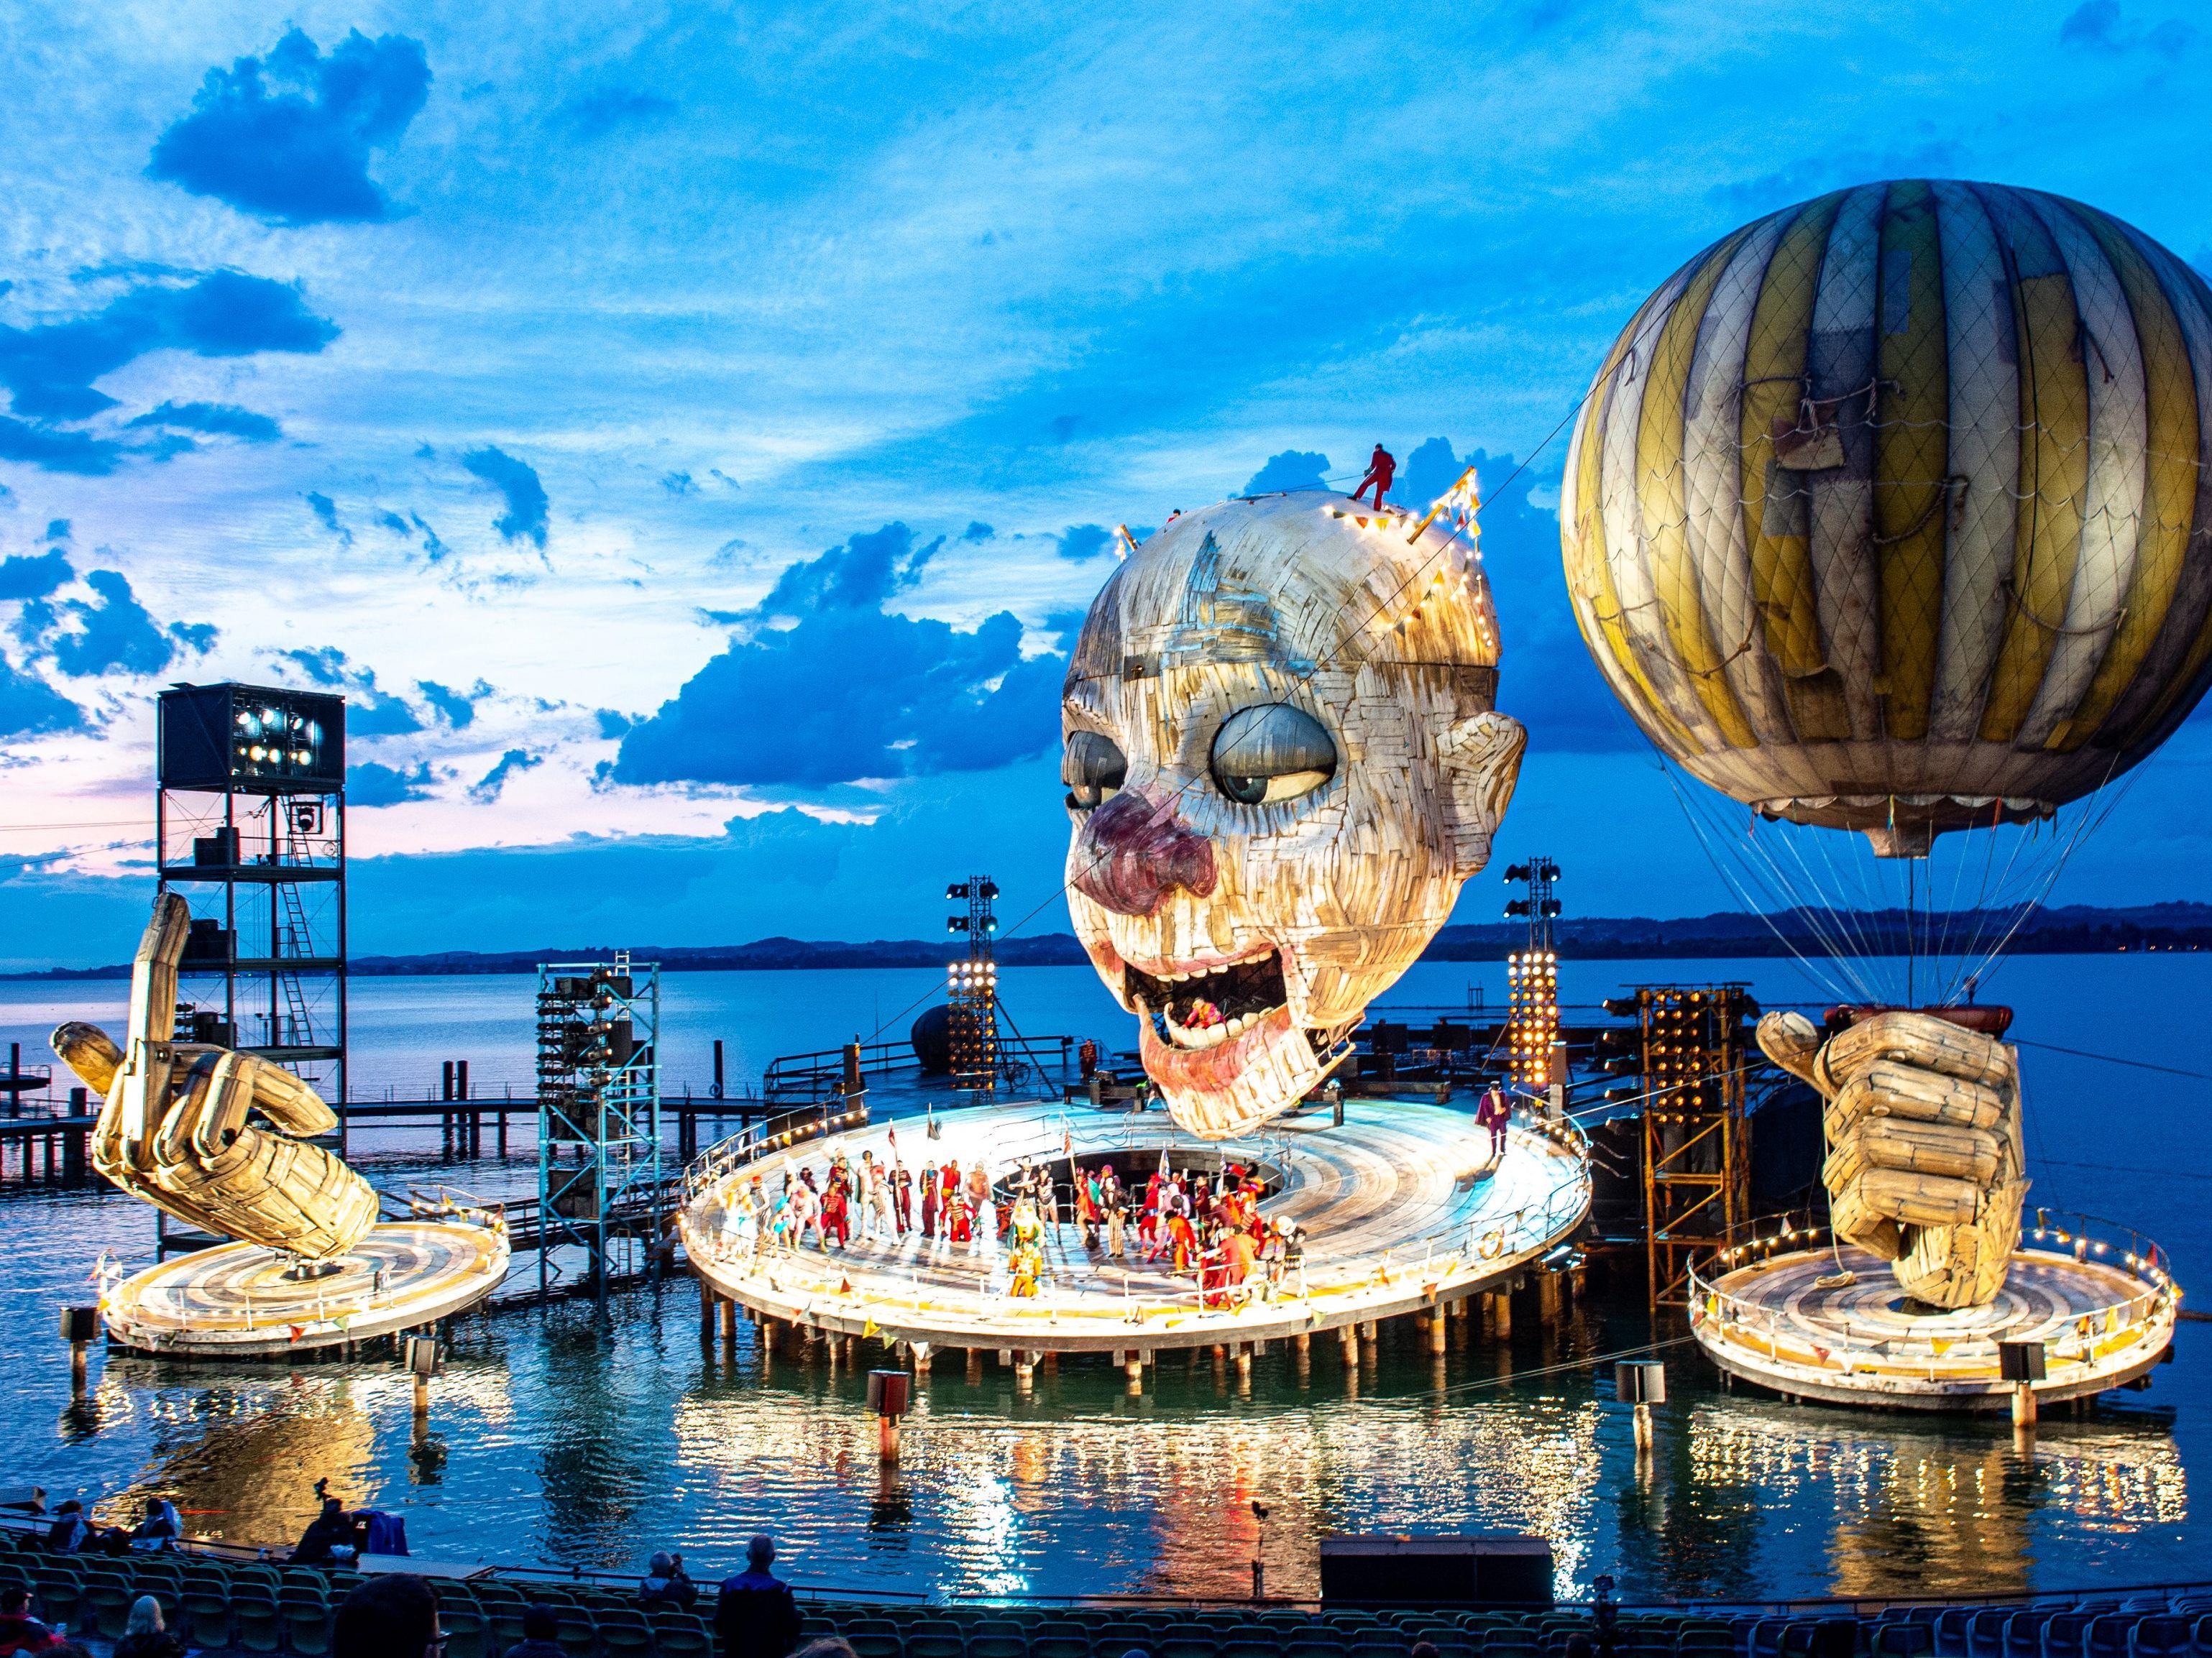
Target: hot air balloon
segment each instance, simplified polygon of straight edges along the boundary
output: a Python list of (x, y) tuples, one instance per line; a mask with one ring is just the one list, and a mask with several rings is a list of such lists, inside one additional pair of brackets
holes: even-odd
[(1944, 831), (2042, 822), (2137, 765), (2191, 713), (2212, 671), (2212, 292), (2197, 271), (2139, 231), (2092, 208), (2043, 192), (1955, 180), (1861, 185), (1773, 214), (1737, 230), (1693, 258), (1644, 302), (1608, 353), (1577, 420), (1560, 508), (1565, 565), (1578, 624), (1605, 680), (1646, 736), (1685, 771), (1768, 820), (1865, 833), (1878, 858), (1919, 859)]
[(1613, 347), (1578, 416), (1561, 507), (1565, 563), (1577, 619), (1606, 680), (1650, 739), (1695, 776), (1772, 817), (1868, 832), (1885, 855), (1912, 855), (1954, 827), (2045, 817), (2139, 762), (2190, 712), (2205, 688), (2212, 639), (2212, 293), (2195, 270), (2137, 230), (2091, 208), (2041, 192), (1955, 181), (1901, 180), (1841, 191), (1758, 220), (1695, 257), (1647, 301)]

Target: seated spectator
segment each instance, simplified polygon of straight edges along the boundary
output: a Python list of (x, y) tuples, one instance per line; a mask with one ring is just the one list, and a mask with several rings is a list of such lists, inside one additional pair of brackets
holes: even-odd
[(54, 1653), (62, 1644), (61, 1640), (49, 1627), (30, 1615), (28, 1593), (18, 1584), (0, 1588), (0, 1655)]
[(51, 1552), (59, 1553), (77, 1553), (91, 1540), (92, 1532), (81, 1502), (72, 1499), (61, 1503), (46, 1535), (46, 1547)]
[(538, 1601), (526, 1607), (522, 1619), (523, 1639), (507, 1649), (504, 1658), (566, 1658), (558, 1642), (558, 1618), (551, 1606)]
[(1408, 1658), (1442, 1658), (1438, 1649), (1432, 1643), (1422, 1639), (1414, 1643), (1409, 1649)]
[(1569, 1636), (1565, 1648), (1565, 1658), (1595, 1658), (1595, 1648), (1588, 1635), (1577, 1632)]
[(854, 1649), (847, 1640), (835, 1637), (817, 1637), (799, 1649), (793, 1658), (857, 1658)]
[(338, 1607), (334, 1619), (331, 1658), (442, 1658), (446, 1641), (440, 1631), (435, 1594), (428, 1580), (413, 1575), (393, 1574), (370, 1577), (352, 1590)]
[(184, 1658), (185, 1645), (178, 1637), (167, 1631), (159, 1601), (152, 1595), (141, 1595), (131, 1609), (125, 1633), (113, 1647), (113, 1658)]
[(684, 1570), (680, 1555), (660, 1551), (651, 1557), (647, 1575), (641, 1582), (636, 1603), (643, 1609), (666, 1606), (689, 1611), (696, 1600), (698, 1589)]
[(143, 1519), (130, 1535), (130, 1546), (132, 1550), (144, 1552), (168, 1549), (182, 1536), (181, 1521), (175, 1508), (167, 1499), (157, 1497), (146, 1499)]
[(718, 1594), (714, 1622), (722, 1658), (784, 1658), (791, 1652), (802, 1624), (789, 1586), (774, 1576), (769, 1569), (776, 1555), (772, 1538), (757, 1533), (748, 1544), (749, 1570), (722, 1582)]
[(319, 1515), (307, 1527), (291, 1557), (292, 1564), (323, 1565), (355, 1558), (356, 1532), (354, 1521), (338, 1498), (325, 1497)]

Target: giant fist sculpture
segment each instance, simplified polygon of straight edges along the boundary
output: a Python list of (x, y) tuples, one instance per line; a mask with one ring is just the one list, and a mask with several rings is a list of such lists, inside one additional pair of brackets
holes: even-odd
[(1441, 530), (1349, 507), (1341, 496), (1313, 491), (1224, 503), (1176, 519), (1119, 568), (1091, 605), (1064, 683), (1064, 778), (1073, 830), (1066, 864), (1073, 926), (1105, 984), (1139, 1021), (1142, 1061), (1181, 1127), (1207, 1139), (1243, 1135), (1296, 1103), (1326, 1075), (1366, 1005), (1413, 961), (1449, 915), (1464, 879), (1483, 867), (1516, 780), (1525, 732), (1496, 710), (1496, 621), (1479, 562)]
[[(56, 1054), (105, 1102), (91, 1141), (94, 1166), (112, 1182), (191, 1224), (313, 1261), (335, 1257), (353, 1248), (377, 1221), (378, 1198), (366, 1180), (331, 1153), (289, 1136), (323, 1133), (337, 1125), (334, 1113), (304, 1082), (277, 1066), (222, 1048), (173, 1042), (178, 970), (190, 929), (190, 910), (181, 897), (167, 892), (159, 896), (135, 957), (127, 1052), (94, 1025), (72, 1022), (58, 1026), (51, 1038)], [(248, 1110), (258, 1110), (280, 1133), (248, 1124)]]
[(1935, 1307), (1954, 1309), (1987, 1304), (2001, 1290), (2020, 1231), (2025, 1193), (2016, 1049), (2005, 1043), (1934, 1015), (1893, 1010), (1871, 1015), (1822, 1042), (1820, 1029), (1798, 1013), (1769, 1013), (1758, 1026), (1759, 1045), (1777, 1063), (1812, 1084), (1826, 1101), (1824, 1121), (1830, 1151), (1823, 1171), (1836, 1236), (1893, 1263), (1893, 1271), (1908, 1295)]

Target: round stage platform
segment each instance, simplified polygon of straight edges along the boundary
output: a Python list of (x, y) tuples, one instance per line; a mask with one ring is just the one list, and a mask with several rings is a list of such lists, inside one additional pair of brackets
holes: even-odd
[(379, 1224), (325, 1276), (305, 1279), (289, 1276), (290, 1259), (260, 1246), (232, 1242), (143, 1269), (106, 1290), (100, 1303), (109, 1338), (127, 1349), (173, 1357), (222, 1358), (284, 1356), (356, 1342), (427, 1325), (471, 1307), (501, 1284), (510, 1254), (505, 1225), (495, 1212), (466, 1217), (431, 1217)]
[(1887, 1263), (1856, 1248), (1841, 1248), (1840, 1266), (1855, 1281), (1838, 1285), (1838, 1254), (1826, 1247), (1773, 1254), (1711, 1279), (1692, 1274), (1691, 1329), (1712, 1361), (1728, 1373), (1789, 1396), (1877, 1407), (1943, 1411), (2007, 1411), (2015, 1385), (2001, 1379), (1998, 1343), (2040, 1343), (2045, 1348), (2046, 1378), (2033, 1385), (2039, 1403), (2087, 1397), (2139, 1377), (2158, 1363), (2172, 1339), (2180, 1297), (2156, 1248), (2131, 1235), (2101, 1236), (2075, 1220), (2031, 1228), (2013, 1257), (2005, 1287), (1990, 1306), (1952, 1311), (1925, 1309), (1908, 1300)]
[(1582, 1222), (1590, 1199), (1586, 1145), (1574, 1129), (1516, 1122), (1503, 1157), (1492, 1167), (1488, 1137), (1465, 1111), (1386, 1100), (1346, 1101), (1341, 1127), (1321, 1109), (1276, 1121), (1261, 1135), (1234, 1142), (1202, 1142), (1179, 1132), (1166, 1115), (1036, 1102), (969, 1108), (937, 1117), (940, 1138), (927, 1139), (921, 1121), (901, 1121), (898, 1153), (908, 1164), (986, 1162), (995, 1178), (1026, 1162), (1048, 1163), (1066, 1182), (1069, 1139), (1079, 1164), (1112, 1159), (1124, 1170), (1156, 1169), (1164, 1150), (1175, 1168), (1214, 1171), (1229, 1161), (1258, 1168), (1269, 1181), (1261, 1216), (1290, 1215), (1307, 1234), (1304, 1268), (1229, 1305), (1207, 1306), (1197, 1278), (1139, 1260), (1133, 1225), (1124, 1261), (1087, 1248), (1075, 1224), (1045, 1229), (1046, 1280), (1034, 1297), (1009, 1297), (1002, 1245), (935, 1247), (911, 1234), (896, 1242), (862, 1240), (831, 1252), (762, 1253), (721, 1225), (732, 1186), (758, 1174), (774, 1193), (787, 1166), (824, 1167), (836, 1148), (857, 1168), (864, 1150), (887, 1158), (891, 1128), (872, 1127), (748, 1157), (749, 1145), (733, 1142), (703, 1157), (689, 1181), (680, 1230), (693, 1266), (713, 1291), (759, 1315), (836, 1335), (866, 1335), (931, 1348), (996, 1350), (1016, 1356), (1104, 1351), (1132, 1364), (1161, 1349), (1295, 1337), (1420, 1310), (1507, 1278), (1559, 1246)]

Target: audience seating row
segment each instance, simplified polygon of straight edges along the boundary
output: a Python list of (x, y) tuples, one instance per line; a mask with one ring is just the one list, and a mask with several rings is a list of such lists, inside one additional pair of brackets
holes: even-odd
[[(1086, 1603), (1066, 1606), (813, 1600), (801, 1596), (806, 1636), (840, 1635), (860, 1658), (1119, 1658), (1137, 1650), (1152, 1658), (1402, 1658), (1417, 1642), (1432, 1644), (1441, 1658), (1566, 1658), (1570, 1642), (1597, 1632), (1588, 1607), (1476, 1611), (1310, 1609), (1261, 1606)], [(1622, 1608), (1613, 1642), (1618, 1658), (2212, 1658), (2212, 1595), (2148, 1595), (2085, 1604), (1915, 1605), (1871, 1617), (1780, 1617), (1646, 1608)], [(0, 1581), (28, 1589), (41, 1619), (110, 1640), (120, 1635), (136, 1598), (154, 1594), (171, 1625), (201, 1652), (322, 1657), (330, 1652), (332, 1611), (361, 1579), (359, 1573), (238, 1559), (190, 1551), (116, 1557), (50, 1555), (23, 1534), (0, 1532)], [(520, 1576), (438, 1582), (448, 1658), (495, 1658), (520, 1638), (523, 1610), (534, 1600), (553, 1606), (566, 1658), (715, 1658), (712, 1626), (699, 1612), (638, 1609), (626, 1586)]]

